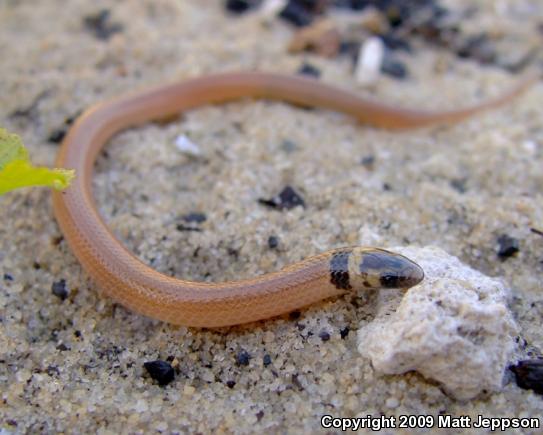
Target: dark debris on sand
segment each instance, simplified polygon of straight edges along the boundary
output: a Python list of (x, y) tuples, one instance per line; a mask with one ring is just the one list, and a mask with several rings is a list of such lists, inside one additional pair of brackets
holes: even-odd
[(525, 360), (519, 361), (516, 365), (508, 367), (515, 375), (516, 382), (519, 387), (523, 389), (530, 389), (539, 394), (543, 395), (543, 359), (534, 359), (530, 360)]
[[(303, 27), (308, 26), (325, 17), (328, 11), (335, 9), (348, 9), (358, 13), (369, 8), (378, 11), (387, 24), (387, 28), (380, 31), (373, 30), (371, 33), (382, 38), (388, 50), (401, 50), (412, 52), (412, 40), (416, 39), (425, 43), (450, 51), (461, 58), (470, 59), (483, 64), (492, 64), (516, 72), (521, 70), (529, 63), (529, 59), (523, 58), (511, 66), (504, 60), (498, 49), (495, 37), (484, 32), (468, 34), (462, 33), (460, 24), (465, 15), (470, 18), (479, 12), (476, 8), (453, 13), (442, 4), (440, 0), (290, 0), (278, 14), (278, 19), (288, 23), (295, 27)], [(224, 8), (231, 13), (240, 14), (256, 9), (263, 4), (261, 0), (227, 0)], [(407, 68), (396, 60), (384, 66), (384, 73), (401, 80), (407, 76)], [(340, 53), (355, 56), (362, 41), (342, 40)]]

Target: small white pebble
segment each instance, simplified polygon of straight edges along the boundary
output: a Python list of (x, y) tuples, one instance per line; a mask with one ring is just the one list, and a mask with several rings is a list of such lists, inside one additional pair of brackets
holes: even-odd
[(384, 56), (384, 51), (385, 49), (383, 41), (378, 37), (370, 37), (361, 45), (359, 53), (358, 60), (355, 71), (355, 78), (357, 82), (362, 85), (369, 85), (375, 82), (380, 75), (380, 72)]
[(190, 385), (185, 385), (183, 389), (183, 394), (189, 396), (193, 395), (195, 392), (196, 391), (194, 387)]
[(194, 156), (200, 156), (202, 153), (200, 147), (193, 142), (185, 135), (178, 135), (175, 141), (176, 148), (183, 153)]
[(385, 404), (388, 408), (393, 409), (398, 407), (399, 405), (399, 400), (395, 397), (391, 397), (386, 400)]
[(268, 20), (273, 18), (287, 5), (287, 0), (265, 0), (262, 5), (259, 12), (263, 19)]
[(529, 140), (527, 140), (522, 143), (522, 145), (523, 149), (531, 155), (535, 154), (536, 150), (537, 152), (538, 145), (535, 141)]

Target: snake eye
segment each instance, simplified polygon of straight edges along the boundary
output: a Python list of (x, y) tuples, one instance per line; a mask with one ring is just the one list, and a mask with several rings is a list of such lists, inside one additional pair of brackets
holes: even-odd
[(380, 275), (380, 282), (383, 287), (388, 288), (396, 288), (400, 285), (399, 284), (403, 277), (388, 273), (387, 273)]

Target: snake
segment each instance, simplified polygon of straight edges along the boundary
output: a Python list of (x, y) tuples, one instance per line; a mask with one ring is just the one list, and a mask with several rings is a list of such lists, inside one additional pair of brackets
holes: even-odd
[(309, 77), (250, 71), (208, 75), (146, 89), (95, 104), (80, 115), (63, 140), (56, 161), (58, 166), (76, 170), (76, 178), (64, 192), (53, 192), (53, 208), (55, 216), (66, 241), (85, 271), (105, 294), (127, 308), (143, 315), (177, 325), (209, 328), (236, 325), (270, 318), (291, 312), (319, 301), (349, 292), (384, 289), (409, 289), (419, 284), (425, 278), (423, 269), (408, 257), (380, 248), (358, 246), (332, 249), (287, 266), (281, 270), (246, 279), (226, 282), (201, 282), (184, 280), (162, 274), (141, 261), (116, 238), (98, 211), (92, 193), (92, 177), (95, 160), (109, 139), (118, 132), (153, 121), (162, 120), (203, 105), (218, 104), (243, 98), (276, 100), (303, 107), (328, 109), (350, 115), (357, 121), (379, 128), (399, 130), (459, 122), (483, 110), (497, 107), (506, 103), (523, 92), (536, 80), (537, 76), (528, 76), (497, 97), (460, 109), (445, 111), (425, 111), (400, 108), (378, 102)]

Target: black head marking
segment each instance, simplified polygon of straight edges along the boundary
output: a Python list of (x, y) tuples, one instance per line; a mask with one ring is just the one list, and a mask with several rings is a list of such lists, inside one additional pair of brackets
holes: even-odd
[(368, 253), (363, 256), (361, 264), (359, 266), (361, 273), (371, 269), (378, 269), (382, 267), (383, 263), (380, 253)]
[(405, 265), (405, 259), (391, 255), (390, 253), (376, 250), (375, 252), (369, 253), (364, 256), (360, 265), (360, 271), (363, 272), (371, 269), (375, 270), (386, 269), (396, 269), (400, 268)]
[(330, 281), (336, 288), (341, 289), (348, 290), (352, 288), (350, 284), (349, 269), (348, 271), (349, 258), (351, 254), (352, 250), (346, 250), (342, 251), (335, 252), (330, 260)]

